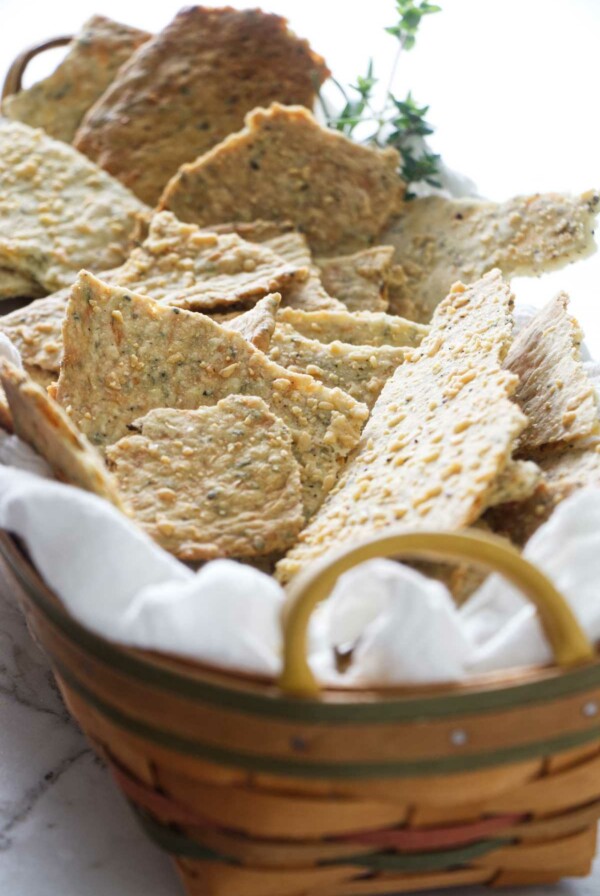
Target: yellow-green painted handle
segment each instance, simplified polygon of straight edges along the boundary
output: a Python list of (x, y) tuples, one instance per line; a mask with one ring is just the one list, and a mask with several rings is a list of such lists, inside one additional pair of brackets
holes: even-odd
[(328, 596), (342, 573), (367, 560), (380, 557), (469, 561), (488, 570), (499, 572), (516, 587), (535, 605), (557, 663), (563, 668), (592, 661), (594, 650), (564, 598), (542, 572), (523, 558), (519, 552), (503, 539), (475, 530), (450, 533), (424, 531), (411, 533), (389, 529), (384, 533), (365, 541), (330, 553), (298, 575), (291, 584), (284, 614), (284, 667), (279, 683), (284, 692), (300, 696), (316, 696), (320, 690), (307, 661), (307, 630), (311, 615), (317, 604)]
[(20, 92), (22, 88), (22, 81), (24, 73), (30, 61), (36, 56), (49, 49), (66, 45), (71, 42), (73, 36), (60, 36), (35, 45), (25, 50), (16, 57), (9, 69), (6, 75), (2, 91), (2, 99)]

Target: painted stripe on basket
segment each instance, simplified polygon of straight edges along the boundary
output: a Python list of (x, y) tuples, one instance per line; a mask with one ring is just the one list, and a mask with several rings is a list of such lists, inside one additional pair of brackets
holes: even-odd
[[(359, 854), (338, 859), (325, 860), (318, 863), (319, 867), (339, 865), (357, 866), (380, 871), (389, 870), (408, 872), (422, 872), (448, 869), (467, 864), (472, 861), (496, 850), (508, 846), (515, 841), (504, 839), (493, 839), (482, 841), (460, 849), (435, 851), (418, 854)], [(244, 865), (230, 857), (220, 855), (171, 827), (163, 825), (133, 805), (133, 809), (146, 834), (159, 846), (170, 854), (192, 859), (218, 861), (228, 864)], [(273, 868), (273, 874), (276, 875), (279, 869)]]
[(574, 748), (600, 739), (600, 725), (589, 730), (561, 736), (523, 746), (506, 748), (488, 753), (450, 756), (436, 759), (390, 762), (314, 762), (293, 758), (278, 758), (237, 752), (180, 736), (132, 718), (118, 709), (106, 703), (80, 683), (71, 672), (59, 664), (55, 664), (58, 672), (70, 688), (115, 725), (141, 738), (177, 753), (203, 759), (229, 767), (290, 777), (317, 779), (378, 779), (408, 777), (427, 777), (435, 775), (474, 771), (499, 765), (515, 763), (529, 759), (540, 758)]
[[(513, 685), (468, 693), (400, 698), (382, 696), (380, 700), (336, 703), (287, 697), (276, 692), (265, 696), (186, 677), (130, 654), (86, 629), (46, 597), (14, 544), (0, 537), (0, 551), (37, 609), (69, 639), (101, 662), (145, 683), (185, 698), (264, 717), (290, 719), (299, 722), (326, 722), (331, 725), (341, 725), (353, 723), (378, 724), (489, 713), (504, 709), (552, 700), (558, 697), (586, 691), (600, 685), (600, 663), (564, 672), (555, 678), (521, 685)], [(590, 736), (580, 744), (594, 739)]]

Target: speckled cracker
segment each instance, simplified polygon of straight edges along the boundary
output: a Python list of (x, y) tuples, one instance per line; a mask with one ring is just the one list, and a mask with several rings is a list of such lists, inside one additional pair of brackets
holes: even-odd
[(122, 509), (122, 505), (116, 485), (108, 472), (100, 455), (78, 430), (60, 406), (39, 386), (30, 379), (28, 375), (4, 360), (0, 365), (0, 379), (4, 388), (12, 416), (15, 434), (37, 451), (48, 463), (57, 477), (64, 481), (99, 495)]
[(323, 285), (329, 294), (341, 300), (350, 311), (387, 311), (389, 303), (388, 298), (388, 285), (394, 251), (393, 246), (378, 246), (349, 255), (329, 258), (316, 259)]
[(268, 350), (276, 323), (276, 316), (281, 300), (279, 292), (263, 297), (253, 308), (223, 324), (224, 328), (238, 332), (247, 341), (263, 352)]
[(567, 313), (569, 298), (562, 292), (545, 306), (515, 338), (505, 361), (506, 368), (519, 377), (519, 385), (515, 394), (516, 399), (529, 420), (529, 424), (522, 436), (520, 450), (530, 449), (550, 443), (573, 441), (590, 436), (599, 430), (598, 405), (593, 385), (582, 365), (580, 347), (583, 336), (579, 323)]
[(428, 528), (453, 530), (473, 523), (484, 509), (497, 480), (510, 461), (514, 442), (526, 424), (526, 418), (510, 399), (518, 380), (501, 366), (510, 341), (512, 325), (512, 295), (496, 270), (468, 288), (458, 283), (436, 311), (430, 334), (406, 357), (382, 391), (361, 438), (337, 484), (312, 521), (301, 534), (298, 543), (278, 566), (278, 577), (285, 582), (294, 576), (302, 567), (335, 546), (357, 540), (394, 524), (410, 530)]
[(8, 268), (0, 267), (0, 300), (14, 298), (36, 298), (44, 295), (46, 291), (34, 280), (25, 274), (12, 270)]
[(22, 308), (0, 317), (0, 331), (9, 337), (19, 351), (24, 363), (58, 373), (62, 354), (62, 324), (66, 311), (70, 290), (66, 288), (49, 296), (37, 300)]
[(70, 285), (78, 270), (89, 265), (99, 270), (115, 267), (123, 261), (129, 249), (129, 242), (136, 225), (136, 216), (146, 209), (128, 190), (71, 147), (23, 124), (0, 119), (0, 265), (13, 269), (35, 280), (50, 292)]
[(307, 310), (332, 309), (343, 310), (346, 306), (336, 298), (330, 296), (323, 286), (318, 268), (314, 263), (305, 237), (288, 222), (269, 222), (260, 220), (247, 223), (232, 223), (217, 225), (213, 229), (218, 233), (229, 233), (234, 232), (247, 241), (260, 243), (269, 247), (279, 256), (294, 266), (308, 269), (308, 276), (304, 281), (296, 280), (282, 289), (283, 305)]
[(294, 372), (307, 374), (332, 388), (336, 386), (371, 408), (377, 399), (384, 385), (404, 359), (405, 349), (389, 346), (379, 346), (351, 345), (337, 341), (326, 343), (305, 337), (290, 328), (277, 327), (272, 337), (269, 349), (269, 357), (278, 364)]
[(598, 194), (590, 191), (578, 197), (551, 193), (515, 198), (499, 203), (470, 199), (448, 199), (436, 196), (417, 198), (406, 204), (403, 213), (382, 232), (378, 241), (395, 245), (397, 261), (402, 264), (406, 278), (405, 283), (390, 290), (390, 308), (394, 313), (407, 314), (406, 302), (414, 304), (418, 319), (428, 321), (433, 311), (454, 281), (461, 279), (470, 282), (496, 266), (505, 275), (536, 275), (584, 257), (594, 250), (593, 227), (600, 200)]
[(185, 561), (206, 560), (225, 556), (245, 558), (283, 551), (292, 544), (304, 521), (299, 464), (293, 456), (290, 432), (259, 397), (232, 395), (219, 401), (215, 406), (191, 410), (155, 409), (129, 426), (136, 434), (124, 438), (107, 449), (108, 464), (137, 522), (164, 548)]
[(284, 308), (279, 310), (277, 317), (278, 325), (290, 327), (305, 336), (326, 343), (340, 341), (355, 345), (368, 345), (379, 346), (383, 345), (417, 347), (429, 330), (428, 326), (381, 312), (351, 312), (347, 310), (329, 310), (307, 311), (291, 308)]
[(69, 45), (68, 53), (52, 74), (31, 87), (5, 99), (2, 104), (2, 112), (7, 118), (20, 121), (30, 126), (43, 128), (49, 136), (71, 144), (83, 116), (108, 87), (122, 65), (139, 45), (151, 37), (148, 33), (119, 23), (103, 16), (92, 16), (83, 26), (80, 32)]
[(306, 109), (272, 104), (269, 109), (256, 109), (246, 116), (244, 130), (232, 135), (194, 162), (184, 165), (168, 185), (161, 199), (161, 207), (171, 209), (179, 219), (206, 225), (233, 220), (291, 220), (306, 236), (313, 251), (323, 255), (351, 252), (364, 248), (385, 225), (390, 216), (400, 208), (405, 186), (398, 175), (399, 157), (394, 149), (380, 150), (359, 145), (338, 132), (321, 127)]
[(245, 241), (236, 234), (218, 234), (203, 232), (196, 225), (180, 223), (172, 214), (164, 212), (153, 216), (148, 236), (140, 247), (136, 248), (111, 281), (136, 290), (155, 299), (190, 310), (209, 311), (235, 306), (253, 304), (261, 297), (280, 288), (291, 281), (306, 279), (308, 272), (302, 265), (290, 264), (272, 252), (268, 247)]
[(162, 32), (139, 48), (118, 74), (110, 87), (85, 118), (76, 136), (76, 146), (121, 180), (146, 202), (154, 205), (168, 179), (177, 172), (180, 165), (199, 156), (242, 127), (245, 114), (256, 107), (278, 100), (284, 103), (312, 106), (316, 92), (329, 73), (323, 59), (311, 51), (309, 44), (289, 31), (285, 19), (253, 9), (238, 11), (230, 8), (212, 9), (195, 6), (182, 9)]
[(245, 341), (240, 334), (225, 329), (206, 316), (160, 304), (119, 287), (110, 287), (83, 271), (73, 289), (63, 331), (65, 350), (58, 387), (58, 399), (92, 442), (102, 448), (127, 434), (127, 425), (156, 407), (191, 409), (213, 404), (232, 394), (250, 394), (262, 398), (276, 416), (280, 417), (292, 433), (294, 452), (301, 467), (305, 508), (312, 514), (332, 485), (349, 452), (356, 445), (368, 410), (338, 389), (329, 389), (308, 377), (288, 372)]

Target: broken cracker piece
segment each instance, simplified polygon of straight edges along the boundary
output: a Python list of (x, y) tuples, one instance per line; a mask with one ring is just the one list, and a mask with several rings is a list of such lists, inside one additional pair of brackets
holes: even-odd
[(326, 343), (304, 337), (292, 329), (280, 327), (275, 328), (269, 349), (269, 357), (278, 364), (294, 372), (307, 374), (330, 387), (338, 387), (358, 401), (362, 401), (370, 408), (374, 405), (384, 385), (404, 359), (405, 349), (389, 346), (378, 346), (350, 345), (338, 341)]
[(526, 418), (510, 399), (518, 380), (501, 366), (512, 335), (512, 295), (496, 270), (469, 287), (457, 284), (436, 311), (430, 332), (417, 349), (411, 350), (383, 389), (359, 442), (332, 492), (277, 569), (279, 581), (287, 582), (303, 567), (332, 548), (366, 537), (389, 526), (402, 526), (408, 530), (425, 529), (454, 530), (472, 524), (481, 514), (500, 474), (509, 464), (515, 440), (526, 425)]
[(87, 20), (69, 45), (67, 54), (52, 74), (30, 87), (4, 99), (2, 103), (2, 112), (7, 118), (20, 121), (34, 128), (43, 128), (49, 136), (70, 144), (84, 115), (109, 86), (120, 68), (138, 46), (149, 38), (150, 34), (117, 22), (103, 16), (96, 15)]
[(107, 448), (108, 464), (138, 523), (164, 548), (185, 561), (209, 560), (218, 557), (249, 558), (283, 551), (292, 544), (304, 521), (299, 465), (293, 455), (290, 432), (283, 423), (271, 413), (263, 400), (252, 396), (231, 395), (214, 405), (196, 410), (156, 409), (129, 426), (135, 432)]
[(38, 283), (27, 275), (4, 267), (0, 267), (0, 300), (15, 298), (36, 298), (45, 294), (47, 292)]
[(109, 88), (85, 117), (76, 135), (75, 146), (123, 182), (147, 203), (155, 205), (167, 180), (175, 174), (181, 164), (197, 157), (243, 126), (244, 114), (257, 107), (278, 100), (284, 103), (312, 106), (318, 88), (329, 74), (324, 60), (312, 51), (308, 43), (291, 33), (284, 18), (257, 10), (212, 9), (198, 6), (182, 9), (165, 29), (138, 49), (117, 75)]
[(274, 414), (282, 419), (292, 433), (294, 452), (301, 468), (305, 509), (311, 515), (334, 483), (347, 455), (356, 444), (368, 410), (338, 389), (329, 389), (309, 377), (292, 373), (274, 363), (236, 333), (222, 327), (206, 316), (163, 305), (121, 287), (110, 286), (83, 271), (72, 291), (63, 331), (65, 351), (58, 386), (58, 399), (93, 444), (103, 448), (127, 434), (128, 425), (154, 408), (194, 409), (214, 404), (231, 394), (254, 395), (263, 399)]
[(515, 398), (529, 419), (529, 425), (521, 437), (520, 452), (552, 443), (572, 441), (587, 437), (599, 431), (598, 405), (594, 388), (582, 365), (580, 346), (583, 336), (580, 326), (567, 312), (568, 296), (561, 292), (540, 311), (516, 337), (505, 360), (505, 367), (520, 378)]
[(194, 162), (183, 165), (164, 190), (158, 207), (172, 210), (179, 219), (204, 225), (235, 220), (291, 220), (306, 236), (311, 249), (319, 254), (346, 253), (365, 248), (385, 225), (392, 214), (399, 210), (405, 187), (398, 173), (400, 158), (394, 149), (380, 150), (359, 145), (341, 134), (320, 126), (307, 109), (274, 103), (267, 109), (256, 109), (246, 116), (244, 129), (230, 136)]
[(331, 258), (317, 259), (316, 263), (320, 272), (321, 280), (327, 292), (341, 301), (351, 311), (376, 311), (385, 312), (388, 308), (388, 285), (394, 253), (394, 246), (377, 246), (353, 254)]
[(281, 308), (277, 316), (278, 326), (290, 327), (305, 336), (326, 343), (339, 341), (355, 345), (389, 346), (418, 346), (429, 330), (428, 326), (381, 312), (351, 312), (347, 310), (328, 310), (306, 311), (294, 308)]
[(0, 318), (0, 331), (9, 337), (19, 351), (24, 363), (53, 372), (59, 372), (62, 353), (62, 324), (66, 311), (70, 290), (66, 288), (49, 296), (37, 300)]
[(58, 404), (24, 372), (4, 360), (0, 365), (0, 380), (5, 391), (12, 417), (15, 434), (29, 445), (46, 460), (59, 479), (101, 496), (119, 508), (123, 507), (117, 488), (100, 455), (80, 432)]
[(152, 217), (149, 233), (142, 245), (133, 251), (111, 280), (128, 288), (132, 288), (159, 301), (190, 310), (208, 312), (243, 305), (253, 305), (257, 299), (277, 290), (294, 280), (306, 279), (308, 272), (304, 267), (287, 263), (267, 247), (245, 241), (235, 234), (213, 234), (201, 231), (196, 225), (180, 223), (172, 214), (163, 212)]
[(592, 191), (577, 196), (550, 193), (514, 198), (502, 203), (497, 203), (474, 199), (452, 199), (436, 196), (413, 199), (379, 236), (379, 241), (395, 246), (397, 261), (403, 266), (405, 281), (389, 290), (390, 311), (408, 316), (407, 305), (414, 305), (414, 318), (427, 322), (452, 283), (459, 279), (471, 282), (496, 266), (505, 275), (538, 275), (589, 255), (594, 250), (593, 229), (600, 202), (599, 194)]
[(523, 501), (528, 498), (534, 493), (542, 478), (541, 469), (532, 461), (511, 459), (498, 476), (488, 496), (486, 506), (491, 507), (508, 502)]
[(244, 313), (236, 316), (231, 320), (223, 323), (224, 328), (238, 332), (251, 344), (261, 351), (266, 352), (269, 347), (276, 323), (276, 316), (281, 300), (280, 293), (274, 293), (259, 300), (255, 306)]
[(14, 270), (36, 281), (48, 291), (57, 290), (72, 283), (75, 275), (82, 267), (91, 266), (99, 270), (115, 267), (125, 259), (136, 227), (136, 216), (148, 209), (124, 187), (71, 147), (21, 123), (0, 119), (0, 266)]

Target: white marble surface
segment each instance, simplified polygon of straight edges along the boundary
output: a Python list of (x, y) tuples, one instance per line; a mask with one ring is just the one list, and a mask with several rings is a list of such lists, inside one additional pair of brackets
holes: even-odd
[[(598, 52), (600, 41), (600, 1), (589, 0), (440, 0), (445, 12), (428, 20), (417, 48), (400, 66), (398, 94), (411, 87), (418, 101), (431, 103), (430, 119), (438, 128), (432, 143), (450, 165), (471, 175), (484, 195), (500, 199), (516, 193), (543, 190), (581, 190), (600, 185), (600, 131), (597, 126)], [(29, 638), (21, 616), (0, 577), (0, 895), (5, 896), (177, 896), (180, 887), (167, 859), (145, 840), (105, 770), (96, 761), (66, 713), (50, 677), (46, 661)], [(337, 0), (265, 0), (263, 7), (287, 15), (298, 32), (310, 38), (342, 80), (353, 79), (373, 53), (380, 71), (385, 73), (390, 44), (381, 27), (393, 19), (393, 0), (369, 0), (369, 4)], [(0, 0), (0, 78), (19, 49), (39, 39), (76, 29), (86, 16), (99, 11), (150, 30), (163, 25), (184, 1), (107, 0)], [(519, 297), (539, 303), (561, 287), (570, 291), (594, 354), (600, 355), (599, 313), (600, 256), (536, 281), (514, 281)], [(600, 865), (597, 861), (593, 878), (527, 890), (528, 896), (599, 896)], [(32, 76), (41, 76), (47, 61), (32, 66)], [(229, 0), (235, 7), (252, 4)], [(474, 896), (486, 891), (468, 890)]]

